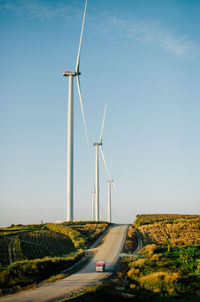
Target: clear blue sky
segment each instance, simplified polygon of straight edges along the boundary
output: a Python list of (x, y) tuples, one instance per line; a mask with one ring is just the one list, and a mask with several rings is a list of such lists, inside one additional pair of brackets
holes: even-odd
[[(113, 214), (113, 222), (133, 222), (137, 213), (200, 213), (200, 66), (200, 0), (89, 0), (81, 56), (81, 85), (91, 147), (89, 153), (85, 137), (78, 97), (75, 89), (75, 195), (74, 199), (75, 219), (91, 220), (91, 194), (94, 182), (94, 148), (91, 144), (99, 137), (104, 105), (107, 101), (107, 113), (104, 130), (103, 147), (109, 166), (112, 156), (113, 175), (117, 188), (112, 194)], [(84, 4), (84, 0), (0, 0), (0, 35), (1, 39), (0, 56), (0, 109), (0, 226), (21, 223), (40, 223), (40, 221), (57, 221), (66, 219), (66, 189), (67, 109), (68, 80), (62, 76), (62, 70), (74, 70), (76, 59)], [(107, 190), (105, 169), (101, 160), (100, 179), (100, 200), (103, 210), (103, 220), (106, 213)]]

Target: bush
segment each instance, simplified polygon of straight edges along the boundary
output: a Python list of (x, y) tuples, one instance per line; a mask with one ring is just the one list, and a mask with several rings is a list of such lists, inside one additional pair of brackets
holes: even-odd
[(150, 257), (157, 251), (161, 249), (155, 244), (149, 244), (151, 245), (147, 245), (142, 248), (138, 253), (139, 254), (146, 255), (144, 256)]
[(192, 271), (192, 272), (197, 268), (198, 258), (200, 255), (200, 254), (197, 247), (193, 247), (187, 246), (189, 247), (179, 249), (179, 260), (184, 269), (189, 270), (187, 271)]
[(139, 259), (137, 260), (132, 263), (132, 267), (142, 268), (146, 262), (146, 259)]
[(146, 276), (141, 277), (139, 280), (140, 284), (141, 285), (146, 289), (155, 292), (167, 292), (171, 294), (171, 293), (175, 291), (174, 283), (177, 283), (179, 278), (179, 274), (177, 273), (156, 272), (155, 272)]

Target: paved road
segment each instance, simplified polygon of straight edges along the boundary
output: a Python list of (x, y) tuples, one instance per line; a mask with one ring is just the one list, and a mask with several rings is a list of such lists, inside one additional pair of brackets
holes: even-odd
[[(97, 251), (92, 259), (83, 269), (76, 273), (68, 277), (54, 283), (48, 284), (43, 285), (35, 289), (29, 290), (28, 291), (12, 295), (0, 298), (0, 302), (26, 302), (44, 302), (57, 301), (64, 298), (68, 296), (74, 292), (90, 285), (98, 282), (106, 277), (113, 271), (118, 260), (125, 241), (128, 225), (114, 225), (109, 231), (101, 245), (97, 247)], [(106, 263), (106, 272), (95, 273), (95, 265), (97, 260), (104, 260)]]

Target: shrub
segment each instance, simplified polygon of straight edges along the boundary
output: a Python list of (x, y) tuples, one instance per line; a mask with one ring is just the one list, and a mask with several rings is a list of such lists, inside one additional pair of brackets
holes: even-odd
[(135, 261), (132, 263), (133, 268), (134, 267), (138, 267), (139, 268), (143, 267), (146, 262), (146, 259), (139, 259)]
[(178, 282), (179, 274), (177, 273), (156, 272), (146, 276), (141, 277), (139, 280), (140, 283), (145, 289), (150, 290), (154, 292), (166, 292), (170, 293), (174, 292), (175, 289), (173, 284)]
[(152, 255), (151, 259), (155, 261), (158, 261), (162, 256), (162, 254), (155, 254), (153, 255)]
[(139, 254), (146, 255), (147, 257), (151, 257), (158, 249), (159, 251), (159, 247), (155, 244), (149, 244), (151, 245), (147, 245), (142, 248), (138, 253)]
[(135, 271), (135, 269), (130, 269), (127, 274), (127, 275), (130, 279), (134, 279)]
[(188, 247), (180, 249), (179, 250), (179, 260), (183, 267), (185, 269), (189, 271), (194, 271), (197, 267), (197, 257), (200, 256), (198, 252), (198, 251), (197, 247), (192, 247), (188, 246)]
[(200, 279), (200, 259), (198, 259), (197, 262), (197, 267), (195, 273)]

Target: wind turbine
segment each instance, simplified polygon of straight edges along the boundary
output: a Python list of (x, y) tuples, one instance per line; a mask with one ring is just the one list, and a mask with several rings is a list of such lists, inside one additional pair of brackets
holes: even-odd
[(115, 186), (111, 175), (111, 179), (107, 180), (108, 186), (108, 202), (107, 207), (108, 205), (107, 212), (108, 210), (107, 214), (107, 218), (108, 222), (111, 222), (112, 219), (111, 214), (111, 187), (115, 188)]
[(102, 147), (103, 143), (102, 142), (103, 132), (104, 124), (105, 120), (106, 110), (107, 105), (105, 103), (105, 106), (103, 118), (101, 130), (99, 141), (92, 144), (96, 147), (96, 151), (95, 168), (95, 182), (96, 196), (95, 213), (95, 220), (98, 221), (99, 221), (99, 184), (99, 149), (100, 149), (104, 164), (106, 169), (106, 171), (108, 176), (108, 170), (105, 158)]
[(108, 222), (112, 223), (111, 222), (112, 219), (111, 214), (111, 192), (112, 186), (115, 190), (116, 187), (113, 181), (112, 174), (112, 157), (111, 159), (111, 170), (110, 177), (107, 181), (108, 187), (108, 196), (107, 211), (107, 218)]
[(68, 121), (67, 144), (67, 221), (72, 221), (73, 219), (73, 175), (74, 167), (73, 163), (74, 143), (74, 105), (73, 82), (73, 78), (76, 77), (77, 86), (82, 114), (87, 141), (88, 141), (87, 129), (86, 124), (85, 116), (83, 106), (81, 91), (80, 86), (80, 82), (79, 78), (80, 74), (81, 74), (79, 70), (80, 64), (80, 53), (82, 41), (83, 31), (85, 22), (85, 18), (87, 5), (87, 0), (86, 0), (85, 5), (83, 17), (82, 24), (80, 39), (77, 58), (75, 71), (63, 71), (62, 73), (63, 75), (69, 78), (68, 104)]

